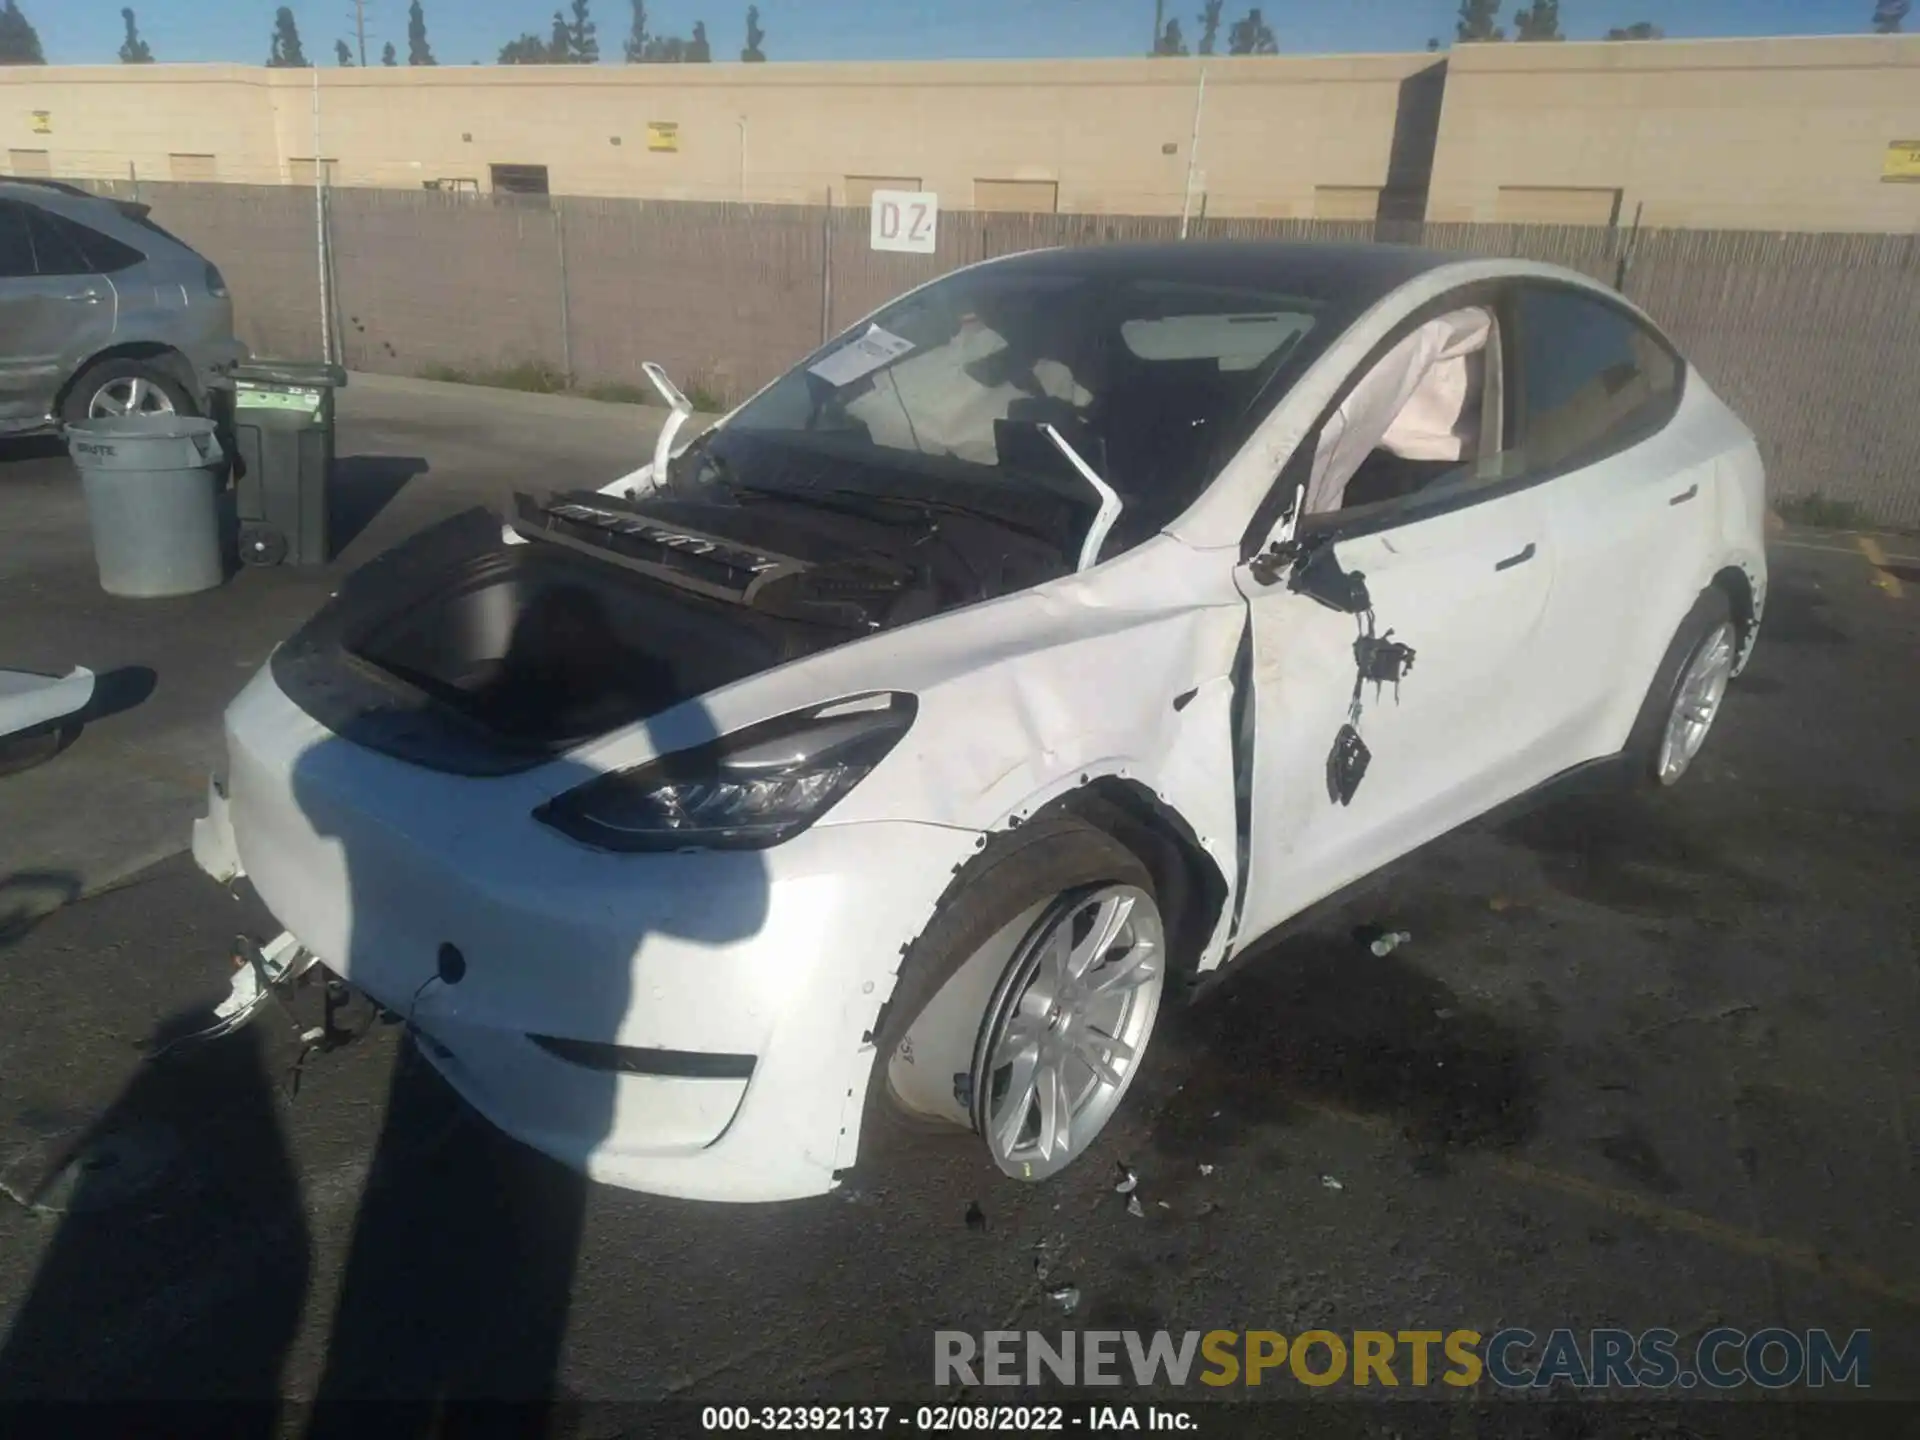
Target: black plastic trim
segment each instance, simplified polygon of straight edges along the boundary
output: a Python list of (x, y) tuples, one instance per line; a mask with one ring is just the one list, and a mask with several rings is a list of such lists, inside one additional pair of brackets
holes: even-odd
[(528, 1038), (553, 1056), (586, 1069), (669, 1078), (750, 1080), (758, 1059), (752, 1055), (687, 1051), (648, 1047), (632, 1047), (603, 1042), (530, 1034)]

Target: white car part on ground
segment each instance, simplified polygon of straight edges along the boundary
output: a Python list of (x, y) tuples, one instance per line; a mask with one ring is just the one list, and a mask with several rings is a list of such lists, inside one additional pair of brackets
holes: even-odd
[(84, 667), (75, 667), (67, 676), (59, 677), (24, 671), (0, 670), (0, 739), (77, 716), (91, 703), (95, 688), (95, 674)]

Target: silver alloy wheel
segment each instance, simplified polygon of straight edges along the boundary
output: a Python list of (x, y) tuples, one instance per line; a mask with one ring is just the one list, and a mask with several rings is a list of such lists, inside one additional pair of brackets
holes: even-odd
[(88, 417), (95, 419), (144, 414), (174, 414), (176, 407), (163, 387), (143, 377), (126, 376), (110, 380), (96, 391), (89, 402)]
[(1675, 693), (1657, 756), (1657, 773), (1660, 784), (1671, 786), (1682, 777), (1701, 748), (1720, 707), (1735, 664), (1738, 643), (1731, 623), (1723, 622), (1714, 628), (1695, 650)]
[(1000, 1170), (1017, 1179), (1039, 1181), (1057, 1173), (1086, 1150), (1111, 1118), (1139, 1067), (1156, 1018), (1165, 978), (1165, 930), (1154, 899), (1136, 886), (1112, 884), (1061, 896), (1036, 921), (997, 989), (975, 1048), (973, 1118)]

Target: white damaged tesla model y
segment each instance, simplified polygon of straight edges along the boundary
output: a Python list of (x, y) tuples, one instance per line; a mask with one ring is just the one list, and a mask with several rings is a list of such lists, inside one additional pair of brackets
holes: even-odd
[(1567, 777), (1605, 771), (1668, 785), (1687, 772), (1754, 641), (1764, 602), (1763, 473), (1753, 437), (1645, 315), (1588, 278), (1543, 265), (1371, 246), (1189, 244), (1097, 247), (1010, 256), (931, 281), (824, 346), (708, 432), (617, 483), (455, 516), (360, 569), (242, 692), (227, 714), (228, 765), (194, 847), (211, 874), (247, 877), (287, 930), (275, 954), (310, 956), (413, 1024), (420, 1048), (471, 1103), (511, 1134), (605, 1181), (655, 1192), (732, 1201), (827, 1191), (894, 1128), (947, 1123), (1015, 1179), (1043, 1180), (1086, 1152), (1139, 1074), (1161, 1008), (1311, 904), (1482, 813)]

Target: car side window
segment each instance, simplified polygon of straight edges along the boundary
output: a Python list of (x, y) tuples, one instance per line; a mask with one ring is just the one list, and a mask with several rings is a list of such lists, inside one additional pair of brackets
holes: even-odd
[(144, 261), (147, 257), (137, 249), (82, 223), (65, 218), (42, 215), (56, 226), (79, 253), (93, 273), (108, 274), (120, 272)]
[(29, 207), (27, 211), (28, 223), (37, 260), (37, 273), (43, 276), (75, 276), (95, 273), (94, 268), (58, 218)]
[(1606, 457), (1641, 440), (1665, 423), (1677, 401), (1682, 370), (1677, 358), (1654, 333), (1629, 314), (1592, 295), (1568, 287), (1526, 285), (1519, 288), (1515, 304), (1518, 326), (1516, 462), (1519, 474), (1543, 476)]
[(0, 280), (33, 277), (36, 273), (34, 254), (27, 227), (25, 207), (10, 201), (0, 201)]

